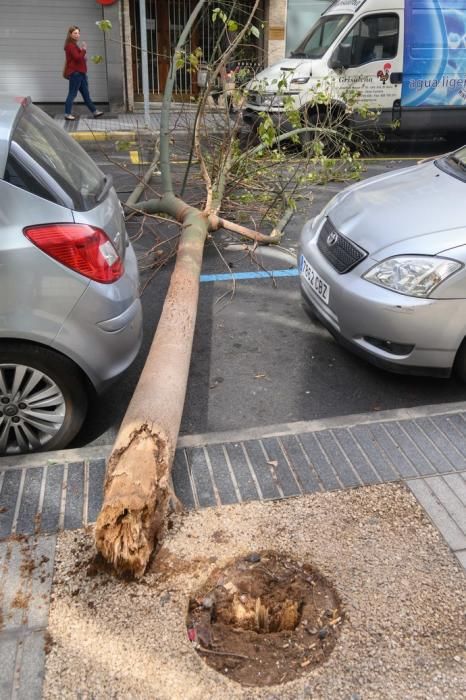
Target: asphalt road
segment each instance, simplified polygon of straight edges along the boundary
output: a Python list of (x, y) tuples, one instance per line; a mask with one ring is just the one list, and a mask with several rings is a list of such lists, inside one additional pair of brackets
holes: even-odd
[[(454, 379), (446, 380), (395, 375), (373, 367), (341, 348), (322, 326), (308, 317), (301, 304), (297, 276), (253, 276), (259, 270), (288, 270), (293, 266), (288, 258), (267, 249), (255, 262), (236, 245), (219, 255), (217, 246), (210, 242), (205, 251), (198, 315), (188, 389), (181, 429), (182, 434), (214, 432), (359, 413), (465, 400), (466, 388)], [(177, 232), (174, 226), (153, 224), (142, 231), (138, 222), (133, 220), (129, 226), (140, 259), (143, 285), (144, 333), (143, 349), (132, 367), (102, 398), (95, 401), (75, 446), (106, 444), (112, 443), (142, 367), (161, 309), (170, 274), (171, 262), (156, 272), (149, 266), (158, 260), (157, 252), (174, 246), (168, 239)], [(411, 164), (420, 158), (449, 150), (448, 143), (405, 143), (394, 147), (379, 160), (367, 162), (364, 177)], [(113, 163), (108, 162), (105, 151), (107, 147), (87, 147), (94, 159), (105, 171), (113, 174), (116, 186), (123, 201), (132, 189), (134, 179), (130, 172), (142, 172), (144, 166), (130, 166), (126, 152), (112, 151)], [(287, 227), (283, 246), (291, 251), (295, 250), (303, 221), (309, 216), (315, 215), (330, 197), (345, 185), (333, 183), (324, 187), (315, 187)], [(227, 272), (228, 268), (234, 271), (251, 273), (251, 277), (235, 282), (209, 277)], [(220, 235), (215, 240), (224, 244), (232, 240)]]

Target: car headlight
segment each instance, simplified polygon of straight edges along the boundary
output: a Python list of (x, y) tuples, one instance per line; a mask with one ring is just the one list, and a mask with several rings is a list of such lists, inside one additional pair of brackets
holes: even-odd
[(278, 97), (275, 95), (268, 97), (262, 97), (262, 105), (264, 106), (280, 108), (283, 107), (284, 102), (282, 98)]
[(376, 265), (363, 276), (367, 281), (409, 296), (422, 297), (428, 297), (435, 288), (448, 277), (462, 267), (460, 262), (443, 258), (422, 256), (400, 256), (398, 257), (390, 258)]
[(306, 77), (301, 77), (293, 78), (291, 81), (292, 84), (306, 84), (309, 80), (309, 78), (310, 76)]

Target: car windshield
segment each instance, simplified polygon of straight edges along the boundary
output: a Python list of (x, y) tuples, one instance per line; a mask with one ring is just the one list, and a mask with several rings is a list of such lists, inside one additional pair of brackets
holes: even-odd
[(59, 186), (71, 199), (76, 210), (87, 210), (97, 205), (100, 196), (105, 186), (105, 177), (85, 151), (67, 134), (59, 124), (55, 122), (41, 110), (33, 105), (29, 105), (20, 119), (13, 134), (12, 143), (19, 146), (18, 152), (23, 151), (39, 165)]
[(439, 168), (460, 179), (466, 182), (466, 146), (463, 147), (448, 155), (435, 161), (435, 163)]
[(342, 15), (332, 15), (321, 17), (306, 36), (296, 50), (291, 52), (291, 57), (314, 58), (321, 58), (326, 52), (349, 21), (353, 15), (348, 14)]

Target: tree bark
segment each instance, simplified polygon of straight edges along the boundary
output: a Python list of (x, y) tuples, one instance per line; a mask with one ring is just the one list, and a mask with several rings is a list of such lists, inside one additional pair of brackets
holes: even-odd
[(185, 397), (199, 293), (199, 276), (205, 239), (208, 231), (208, 222), (204, 215), (171, 195), (159, 201), (152, 200), (152, 213), (160, 212), (169, 213), (182, 222), (182, 232), (175, 266), (159, 323), (146, 363), (120, 429), (107, 466), (104, 502), (96, 524), (95, 539), (97, 548), (119, 575), (142, 577), (168, 513), (176, 502), (171, 482), (171, 470)]

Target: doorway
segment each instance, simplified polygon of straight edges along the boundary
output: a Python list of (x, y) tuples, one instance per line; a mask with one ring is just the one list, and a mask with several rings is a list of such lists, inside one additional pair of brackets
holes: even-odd
[[(151, 100), (161, 100), (169, 71), (171, 57), (181, 32), (186, 25), (196, 3), (195, 0), (145, 0), (146, 6), (148, 65), (149, 71), (149, 90)], [(192, 52), (199, 46), (202, 50), (202, 60), (209, 61), (223, 25), (220, 21), (212, 22), (212, 12), (215, 7), (226, 6), (227, 10), (232, 7), (232, 2), (224, 3), (220, 0), (215, 3), (208, 2), (198, 18), (186, 47), (187, 51)], [(130, 0), (130, 7), (133, 79), (135, 101), (142, 101), (142, 77), (140, 41), (139, 0)], [(176, 81), (174, 89), (174, 99), (187, 100), (198, 93), (197, 74), (186, 65), (176, 71)], [(240, 49), (234, 61), (240, 64), (250, 66), (256, 70), (261, 67), (262, 41), (263, 31), (259, 39), (251, 35), (245, 46)], [(240, 25), (248, 15), (248, 8), (252, 7), (252, 0), (241, 0), (232, 16)], [(261, 11), (258, 18), (260, 23), (263, 12)]]

